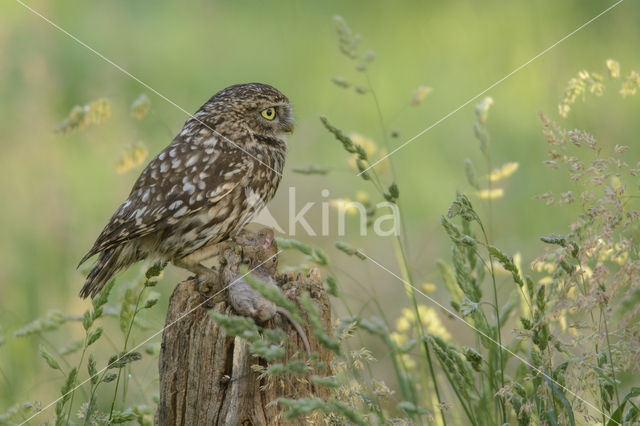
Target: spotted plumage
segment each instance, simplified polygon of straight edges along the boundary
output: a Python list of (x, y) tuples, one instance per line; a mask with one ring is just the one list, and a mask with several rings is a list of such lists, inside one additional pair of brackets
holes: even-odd
[(170, 261), (197, 274), (204, 274), (208, 270), (200, 264), (208, 249), (240, 231), (274, 195), (281, 179), (287, 147), (284, 137), (293, 129), (293, 117), (288, 99), (276, 89), (265, 84), (252, 83), (232, 86), (217, 93), (187, 120), (183, 128), (173, 141), (148, 164), (135, 183), (126, 201), (116, 210), (91, 249), (81, 260), (80, 265), (93, 255), (100, 254), (80, 293), (81, 297), (94, 296), (116, 272), (140, 260)]

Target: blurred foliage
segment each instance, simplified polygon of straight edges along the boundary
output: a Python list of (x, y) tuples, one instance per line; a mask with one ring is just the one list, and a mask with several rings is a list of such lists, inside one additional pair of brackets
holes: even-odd
[(83, 129), (89, 125), (95, 124), (99, 124), (111, 116), (111, 111), (109, 102), (105, 99), (100, 99), (83, 106), (74, 106), (66, 119), (54, 127), (54, 132), (62, 134), (66, 134)]
[[(602, 74), (583, 70), (578, 73), (578, 76), (570, 79), (567, 87), (564, 92), (562, 101), (558, 106), (558, 111), (561, 116), (566, 118), (571, 109), (571, 105), (575, 103), (578, 98), (585, 100), (587, 94), (591, 94), (595, 96), (603, 96), (605, 89), (605, 80)], [(640, 75), (635, 70), (631, 70), (620, 85), (619, 93), (624, 97), (635, 94), (640, 86)], [(621, 72), (620, 63), (612, 59), (606, 59), (606, 67), (611, 80), (620, 78)]]
[[(376, 145), (370, 163), (432, 124), (606, 8), (602, 1), (530, 2), (372, 2), (365, 7), (357, 2), (198, 2), (189, 7), (166, 1), (155, 2), (53, 3), (37, 0), (28, 4), (189, 111), (194, 111), (217, 90), (237, 82), (262, 81), (278, 87), (293, 101), (297, 132), (289, 139), (290, 152), (281, 189), (269, 208), (276, 219), (287, 215), (287, 186), (304, 185), (296, 203), (318, 201), (322, 189), (328, 188), (337, 211), (362, 198), (360, 180), (354, 178), (354, 153), (346, 157), (316, 118), (324, 114), (344, 127), (344, 135), (363, 134)], [(83, 279), (74, 267), (119, 203), (123, 200), (144, 163), (170, 142), (187, 116), (154, 94), (141, 95), (141, 86), (13, 1), (0, 4), (0, 128), (2, 132), (0, 241), (0, 414), (13, 423), (38, 410), (38, 404), (19, 401), (51, 401), (60, 387), (60, 371), (51, 371), (39, 353), (42, 344), (68, 373), (78, 361), (85, 335), (80, 319), (90, 303), (76, 298)], [(394, 199), (388, 188), (394, 180), (401, 185), (403, 219), (410, 232), (405, 244), (411, 253), (407, 260), (415, 282), (437, 284), (430, 296), (445, 301), (456, 282), (439, 277), (452, 252), (438, 224), (454, 193), (463, 191), (493, 200), (473, 202), (479, 214), (487, 214), (489, 234), (506, 251), (530, 260), (542, 250), (538, 235), (563, 231), (582, 210), (576, 191), (554, 170), (541, 165), (548, 157), (535, 110), (554, 111), (573, 97), (567, 118), (558, 117), (564, 129), (587, 128), (607, 153), (618, 145), (630, 145), (625, 158), (637, 159), (636, 135), (640, 132), (638, 86), (639, 4), (625, 2), (491, 90), (491, 118), (486, 125), (471, 107), (464, 108), (390, 157), (382, 190)], [(368, 252), (389, 266), (395, 259), (382, 238), (360, 238), (357, 226), (348, 226), (349, 233), (335, 249), (332, 238), (294, 236), (336, 257), (326, 283), (350, 305), (336, 304), (336, 314), (342, 318), (351, 311), (378, 315), (369, 287), (364, 292), (360, 283), (375, 282), (375, 298), (383, 301), (391, 324), (405, 316), (406, 300), (399, 296), (400, 283), (392, 276), (352, 267), (356, 257), (339, 256), (339, 249), (359, 257)], [(394, 413), (419, 415), (424, 408), (401, 399), (388, 349), (393, 343), (365, 335), (352, 357), (364, 346), (378, 357), (377, 376), (369, 383), (340, 389), (344, 396), (368, 405), (357, 386), (367, 386)], [(155, 360), (145, 357), (138, 363), (127, 405), (139, 416), (153, 404)], [(180, 276), (171, 267), (158, 290), (158, 307), (133, 320), (148, 333), (162, 328), (170, 287)], [(439, 312), (441, 322), (457, 343), (469, 344), (475, 340), (466, 327)], [(470, 128), (474, 120), (491, 133), (491, 165), (477, 147), (483, 134)], [(122, 347), (105, 339), (120, 334), (118, 319), (106, 323), (100, 342), (117, 353)], [(618, 311), (619, 319), (634, 320), (636, 291)], [(11, 337), (28, 324), (43, 329), (26, 339)], [(511, 286), (510, 275), (497, 275), (498, 293)], [(393, 332), (373, 322), (363, 324), (375, 333)], [(121, 306), (104, 306), (108, 319), (120, 314)], [(535, 195), (560, 207), (553, 210), (532, 199)], [(282, 264), (295, 264), (298, 256), (290, 251)], [(450, 346), (438, 343), (444, 361)], [(320, 223), (319, 214), (310, 212), (309, 222)], [(626, 390), (632, 377), (618, 377)], [(135, 270), (121, 277), (135, 282)], [(46, 331), (68, 314), (61, 327)], [(348, 225), (355, 225), (356, 215), (347, 215)], [(309, 261), (323, 261), (312, 250)], [(337, 374), (352, 374), (344, 364)], [(376, 91), (374, 103), (366, 79)], [(114, 411), (120, 419), (134, 414)], [(113, 395), (102, 393), (100, 400), (108, 401)], [(385, 128), (380, 127), (379, 111), (385, 119)], [(303, 181), (294, 169), (310, 176)], [(607, 181), (615, 188), (617, 175)], [(614, 243), (608, 249), (621, 253)]]
[(124, 173), (141, 165), (146, 159), (148, 155), (148, 149), (143, 141), (136, 141), (135, 143), (126, 147), (122, 153), (120, 158), (116, 164), (115, 169), (117, 173)]

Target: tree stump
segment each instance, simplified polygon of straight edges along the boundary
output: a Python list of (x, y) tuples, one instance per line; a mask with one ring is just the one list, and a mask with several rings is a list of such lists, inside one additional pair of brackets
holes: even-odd
[[(214, 291), (203, 295), (196, 279), (189, 279), (177, 285), (170, 299), (159, 362), (160, 398), (155, 422), (160, 425), (277, 425), (313, 423), (314, 418), (290, 420), (283, 419), (283, 407), (275, 402), (277, 398), (328, 397), (328, 389), (312, 386), (309, 377), (287, 375), (262, 378), (252, 365), (268, 366), (266, 361), (252, 355), (249, 350), (249, 343), (241, 337), (230, 336), (210, 314), (210, 310), (226, 315), (237, 315), (227, 301), (226, 291), (208, 301)], [(230, 285), (223, 277), (235, 274), (241, 263), (259, 264), (277, 252), (271, 246), (267, 250), (263, 244), (265, 229), (256, 234), (245, 231), (240, 239), (222, 245), (220, 259), (220, 288)], [(323, 287), (321, 274), (316, 268), (308, 274), (289, 273), (279, 274), (274, 266), (270, 272), (287, 297), (294, 300), (304, 291), (308, 292), (318, 309), (325, 332), (331, 336), (331, 312), (328, 297)], [(285, 356), (276, 362), (285, 363), (291, 360), (308, 360), (301, 338), (290, 322), (280, 314), (261, 325), (266, 328), (280, 327), (286, 333)], [(298, 305), (300, 314), (306, 322), (302, 326), (308, 338), (312, 353), (318, 354), (312, 365), (326, 365), (327, 371), (314, 370), (312, 374), (327, 375), (333, 353), (318, 342), (302, 308)]]

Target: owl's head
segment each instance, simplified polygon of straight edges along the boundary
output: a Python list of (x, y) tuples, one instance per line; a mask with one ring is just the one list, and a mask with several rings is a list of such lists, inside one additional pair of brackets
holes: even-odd
[(215, 125), (215, 129), (231, 135), (248, 130), (257, 135), (270, 138), (283, 138), (284, 135), (293, 131), (293, 118), (292, 109), (287, 97), (272, 86), (260, 83), (249, 83), (230, 86), (215, 94), (204, 106), (208, 111), (210, 117), (208, 121)]

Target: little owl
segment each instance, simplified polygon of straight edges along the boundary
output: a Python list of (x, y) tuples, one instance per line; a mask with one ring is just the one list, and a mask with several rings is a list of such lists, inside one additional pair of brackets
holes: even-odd
[(216, 244), (238, 233), (274, 195), (281, 179), (287, 147), (285, 135), (293, 130), (292, 110), (287, 97), (270, 85), (252, 83), (231, 86), (215, 94), (187, 122), (174, 140), (150, 162), (138, 178), (125, 202), (116, 210), (90, 250), (81, 260), (80, 265), (95, 254), (100, 254), (80, 293), (80, 297), (95, 296), (116, 272), (146, 258), (155, 262), (171, 262), (198, 275), (201, 280), (212, 280), (215, 273), (200, 263), (213, 255)]

